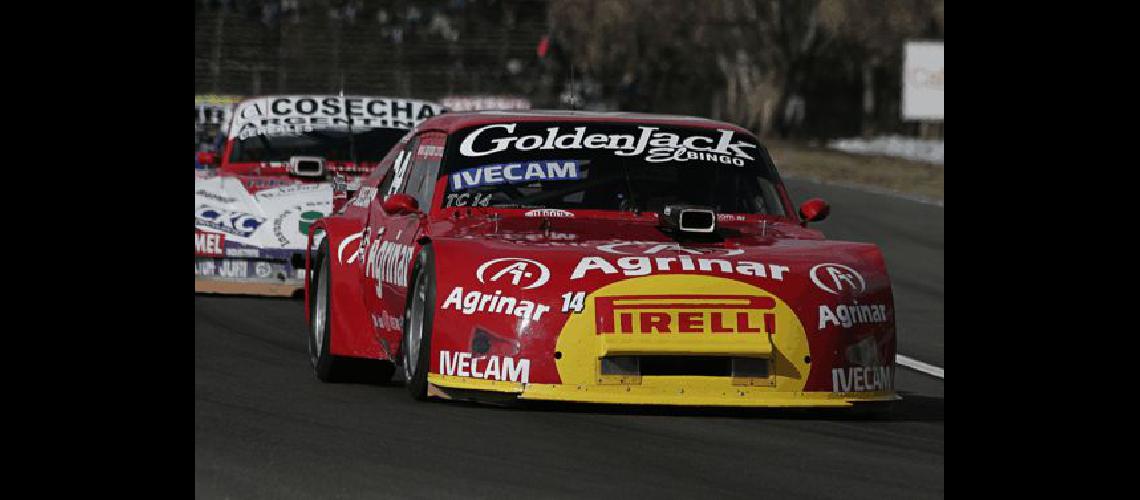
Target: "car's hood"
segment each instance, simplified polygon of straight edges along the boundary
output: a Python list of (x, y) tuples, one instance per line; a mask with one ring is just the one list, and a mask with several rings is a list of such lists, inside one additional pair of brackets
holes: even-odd
[[(729, 229), (723, 241), (713, 243), (676, 240), (647, 221), (549, 219), (545, 221), (507, 217), (497, 220), (485, 218), (437, 223), (432, 238), (442, 246), (463, 248), (465, 255), (476, 257), (472, 270), (482, 264), (485, 256), (513, 256), (538, 260), (551, 269), (561, 269), (551, 279), (565, 289), (575, 288), (594, 289), (623, 278), (672, 273), (708, 275), (749, 282), (770, 290), (796, 294), (810, 284), (812, 269), (821, 264), (837, 264), (858, 270), (866, 281), (861, 287), (861, 293), (890, 289), (879, 248), (869, 243), (823, 240), (820, 233), (785, 222), (752, 222)], [(850, 289), (832, 295), (851, 294), (856, 290)]]
[(223, 176), (195, 178), (195, 221), (196, 231), (222, 234), (226, 256), (257, 257), (259, 251), (303, 250), (307, 243), (308, 226), (314, 221), (329, 214), (332, 208), (333, 187), (326, 183), (292, 184), (251, 191), (237, 177)]
[(493, 217), (466, 217), (435, 222), (432, 229), (432, 238), (459, 241), (485, 248), (487, 256), (509, 253), (548, 254), (555, 258), (576, 258), (592, 256), (614, 259), (635, 256), (661, 257), (686, 255), (696, 257), (724, 259), (733, 262), (758, 261), (790, 265), (813, 264), (822, 261), (859, 263), (866, 258), (866, 252), (878, 253), (873, 244), (824, 240), (822, 233), (786, 221), (755, 218), (720, 223), (723, 240), (715, 242), (703, 242), (680, 240), (663, 231), (650, 219), (609, 219)]

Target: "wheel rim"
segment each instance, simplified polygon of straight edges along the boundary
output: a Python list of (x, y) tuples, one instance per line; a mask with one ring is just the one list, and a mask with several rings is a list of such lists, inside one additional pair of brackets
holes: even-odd
[(318, 273), (317, 278), (316, 300), (314, 306), (314, 318), (312, 326), (312, 333), (316, 357), (319, 358), (323, 348), (323, 340), (327, 318), (328, 300), (327, 259), (325, 259), (321, 269)]
[(426, 291), (423, 285), (424, 277), (422, 272), (417, 277), (411, 303), (407, 313), (409, 315), (408, 320), (407, 344), (404, 349), (404, 365), (405, 377), (409, 382), (416, 372), (423, 335), (423, 317), (426, 299)]

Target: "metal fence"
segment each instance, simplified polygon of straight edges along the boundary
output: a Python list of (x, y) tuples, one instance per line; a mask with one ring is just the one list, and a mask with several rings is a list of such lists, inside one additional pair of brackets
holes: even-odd
[(436, 99), (452, 94), (512, 94), (537, 98), (551, 90), (538, 88), (543, 78), (536, 47), (546, 32), (546, 0), (474, 1), (470, 0), (338, 1), (198, 1), (195, 16), (195, 94), (337, 93), (371, 94)]

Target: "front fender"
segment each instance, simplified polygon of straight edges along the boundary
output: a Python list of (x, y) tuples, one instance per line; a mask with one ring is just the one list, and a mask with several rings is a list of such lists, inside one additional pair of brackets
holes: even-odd
[[(355, 219), (338, 216), (321, 218), (310, 227), (306, 259), (306, 269), (312, 277), (313, 234), (318, 230), (324, 230), (329, 250), (331, 284), (330, 293), (330, 327), (331, 351), (333, 355), (377, 359), (388, 359), (376, 339), (371, 319), (365, 301), (359, 277), (363, 256), (360, 247), (362, 233), (360, 222)], [(310, 316), (311, 280), (305, 280), (305, 307), (306, 321)]]

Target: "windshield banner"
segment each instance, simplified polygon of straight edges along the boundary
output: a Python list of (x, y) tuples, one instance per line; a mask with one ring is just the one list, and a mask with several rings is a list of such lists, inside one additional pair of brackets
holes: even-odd
[(484, 126), (469, 133), (460, 144), (460, 154), (467, 157), (481, 157), (510, 150), (519, 151), (544, 150), (573, 150), (594, 149), (611, 150), (615, 156), (643, 157), (646, 162), (688, 161), (693, 160), (739, 166), (755, 160), (754, 151), (757, 146), (751, 142), (734, 140), (734, 131), (722, 129), (710, 130), (706, 133), (693, 132), (682, 135), (661, 130), (652, 126), (638, 126), (634, 134), (620, 134), (588, 133), (588, 126), (578, 126), (568, 130), (558, 126), (546, 128), (539, 133), (527, 135), (515, 133), (518, 123), (498, 123)]
[(339, 96), (272, 96), (243, 101), (237, 108), (234, 127), (230, 129), (230, 137), (241, 139), (259, 135), (283, 135), (296, 134), (321, 129), (359, 129), (388, 128), (411, 129), (427, 118), (441, 114), (445, 108), (436, 103), (422, 101), (381, 97)]

